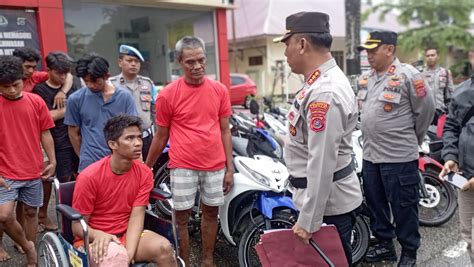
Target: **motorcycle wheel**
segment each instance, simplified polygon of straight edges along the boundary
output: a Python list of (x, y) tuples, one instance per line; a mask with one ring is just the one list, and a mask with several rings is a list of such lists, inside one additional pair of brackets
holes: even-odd
[(422, 174), (429, 197), (427, 198), (421, 198), (419, 202), (419, 220), (421, 225), (426, 226), (439, 226), (450, 220), (455, 213), (457, 206), (457, 202), (456, 193), (452, 187), (448, 183), (440, 181), (438, 178), (438, 173), (432, 169), (427, 169)]
[[(260, 262), (255, 249), (255, 245), (259, 242), (261, 233), (266, 230), (264, 217), (262, 215), (258, 215), (258, 216), (254, 218), (255, 225), (250, 221), (245, 221), (247, 226), (242, 234), (239, 243), (239, 249), (238, 254), (239, 262), (239, 266), (244, 267), (253, 267), (262, 266)], [(290, 213), (282, 211), (276, 211), (272, 219), (268, 219), (270, 220), (271, 229), (291, 229), (294, 223), (292, 223), (294, 215)]]
[(364, 259), (369, 247), (370, 233), (369, 225), (365, 219), (360, 215), (356, 217), (356, 219), (353, 228), (351, 237), (352, 257), (352, 261), (354, 266), (355, 266)]
[[(168, 167), (167, 169), (167, 164), (166, 162), (157, 172), (155, 178), (155, 188), (159, 188), (160, 184), (164, 183), (169, 187), (167, 188), (171, 188), (170, 183), (170, 171)], [(171, 219), (172, 213), (172, 209), (170, 205), (165, 201), (156, 201), (153, 206), (154, 208), (154, 212), (158, 213), (162, 215), (167, 219)]]

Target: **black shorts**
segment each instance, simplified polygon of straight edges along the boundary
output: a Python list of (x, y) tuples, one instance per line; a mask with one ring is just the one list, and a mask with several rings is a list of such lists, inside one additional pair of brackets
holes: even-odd
[(56, 176), (61, 183), (69, 181), (74, 173), (77, 173), (79, 163), (79, 159), (75, 152), (73, 148), (67, 148), (63, 149), (55, 150), (57, 163), (56, 170)]

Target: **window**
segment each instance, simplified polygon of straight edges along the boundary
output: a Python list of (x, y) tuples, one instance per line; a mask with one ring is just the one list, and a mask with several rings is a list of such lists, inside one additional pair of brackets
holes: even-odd
[(340, 68), (344, 70), (344, 51), (331, 51), (331, 53), (337, 64)]
[(109, 61), (111, 75), (117, 75), (120, 71), (117, 62), (119, 45), (124, 44), (133, 45), (141, 52), (145, 59), (142, 64), (140, 74), (149, 77), (157, 84), (165, 84), (172, 81), (178, 75), (183, 75), (180, 65), (176, 63), (174, 50), (176, 42), (185, 35), (192, 35), (200, 37), (204, 40), (206, 46), (207, 66), (205, 71), (209, 74), (216, 74), (217, 62), (215, 45), (214, 20), (213, 11), (205, 10), (192, 10), (131, 6), (116, 4), (94, 3), (84, 0), (63, 0), (66, 36), (68, 52), (74, 59), (78, 59), (87, 53), (94, 52), (98, 53)]
[(255, 56), (253, 57), (249, 57), (249, 66), (258, 66), (263, 64), (263, 57), (261, 56)]
[(236, 76), (232, 76), (231, 74), (231, 85), (238, 85), (243, 84), (245, 83), (245, 79), (241, 77)]

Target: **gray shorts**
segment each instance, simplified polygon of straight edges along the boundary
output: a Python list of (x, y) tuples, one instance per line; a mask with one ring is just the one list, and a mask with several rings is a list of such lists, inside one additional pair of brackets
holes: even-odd
[(12, 201), (18, 201), (23, 203), (31, 207), (39, 207), (43, 206), (43, 189), (42, 182), (41, 178), (36, 179), (32, 180), (23, 180), (25, 181), (17, 180), (13, 180), (5, 178), (6, 183), (10, 186), (10, 190), (4, 187), (0, 187), (0, 205), (2, 205)]
[(220, 206), (224, 204), (223, 183), (225, 173), (225, 169), (217, 171), (199, 171), (193, 170), (176, 168), (178, 169), (171, 169), (170, 174), (172, 197), (174, 204), (174, 208), (177, 210), (185, 210), (190, 209), (194, 206), (195, 202), (196, 193), (199, 187), (201, 201), (208, 206)]

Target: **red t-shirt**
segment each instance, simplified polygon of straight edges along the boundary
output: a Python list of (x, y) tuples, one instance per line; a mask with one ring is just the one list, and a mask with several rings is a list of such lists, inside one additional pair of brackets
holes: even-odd
[(83, 215), (90, 216), (88, 223), (93, 229), (100, 230), (110, 234), (121, 235), (126, 233), (131, 212), (133, 207), (148, 205), (150, 192), (153, 188), (153, 176), (151, 170), (143, 163), (137, 160), (133, 161), (131, 168), (126, 174), (118, 175), (113, 173), (110, 166), (110, 160), (111, 156), (107, 156), (84, 169), (79, 175), (76, 182), (73, 198), (73, 208)]
[(24, 85), (23, 90), (25, 92), (32, 92), (33, 88), (38, 84), (47, 81), (49, 77), (47, 72), (39, 71), (35, 71), (29, 79), (23, 80)]
[(224, 148), (221, 137), (220, 123), (220, 119), (231, 115), (231, 108), (228, 90), (224, 85), (216, 81), (205, 78), (201, 85), (192, 85), (185, 82), (184, 78), (180, 78), (167, 86), (159, 93), (156, 105), (156, 120), (157, 124), (163, 127), (169, 127), (170, 131), (170, 148), (169, 152), (170, 158), (169, 168), (184, 168), (196, 170), (211, 171), (224, 169), (226, 160)]
[(41, 140), (41, 132), (54, 127), (54, 123), (45, 102), (38, 95), (24, 92), (22, 98), (15, 100), (9, 100), (0, 96), (0, 175), (13, 180), (29, 180), (39, 178), (43, 167), (43, 157), (40, 144)]

